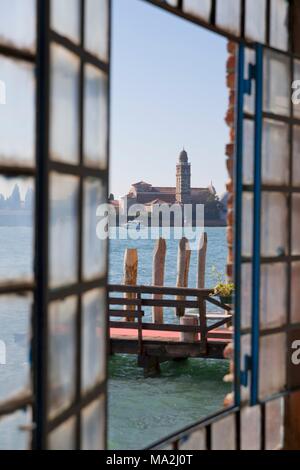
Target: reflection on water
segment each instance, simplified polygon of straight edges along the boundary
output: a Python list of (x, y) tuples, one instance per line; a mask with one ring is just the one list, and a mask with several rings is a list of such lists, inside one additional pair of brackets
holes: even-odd
[(181, 362), (169, 362), (161, 365), (161, 377), (144, 379), (142, 369), (137, 368), (135, 356), (117, 355), (110, 360), (109, 401), (109, 449), (138, 449), (150, 445), (156, 441), (221, 409), (225, 395), (230, 392), (231, 385), (223, 382), (224, 375), (228, 372), (228, 361), (193, 359)]

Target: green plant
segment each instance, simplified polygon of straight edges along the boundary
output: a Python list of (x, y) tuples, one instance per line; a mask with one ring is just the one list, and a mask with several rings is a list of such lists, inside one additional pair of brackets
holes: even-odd
[(213, 275), (216, 279), (217, 283), (214, 288), (214, 291), (212, 295), (215, 296), (217, 295), (221, 297), (229, 297), (233, 295), (235, 288), (235, 287), (234, 283), (225, 281), (223, 275), (219, 272), (217, 271), (216, 267), (213, 267), (212, 270)]
[(230, 297), (234, 293), (234, 289), (235, 287), (233, 283), (219, 283), (214, 287), (214, 291), (213, 296), (218, 295), (222, 297)]

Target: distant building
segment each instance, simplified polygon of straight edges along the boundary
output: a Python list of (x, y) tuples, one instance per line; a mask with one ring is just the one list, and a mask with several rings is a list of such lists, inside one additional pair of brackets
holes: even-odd
[(120, 199), (120, 211), (124, 210), (126, 202), (128, 210), (132, 205), (139, 204), (146, 205), (151, 213), (151, 206), (166, 204), (170, 205), (177, 204), (192, 204), (193, 208), (193, 213), (195, 213), (195, 209), (198, 204), (204, 205), (205, 209), (205, 223), (208, 225), (225, 225), (224, 219), (221, 216), (220, 212), (221, 208), (216, 191), (212, 183), (207, 187), (191, 188), (191, 165), (188, 160), (188, 153), (184, 150), (180, 153), (176, 167), (176, 187), (163, 187), (157, 186), (141, 181), (132, 185), (127, 195)]

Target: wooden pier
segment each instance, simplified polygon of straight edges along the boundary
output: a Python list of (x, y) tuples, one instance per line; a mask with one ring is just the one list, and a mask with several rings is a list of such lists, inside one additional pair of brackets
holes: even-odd
[[(223, 304), (212, 296), (212, 290), (202, 288), (196, 289), (149, 286), (119, 285), (110, 285), (109, 290), (109, 310), (110, 346), (111, 354), (133, 354), (138, 356), (138, 365), (143, 368), (147, 376), (159, 373), (159, 364), (166, 361), (175, 360), (183, 360), (189, 358), (206, 358), (223, 359), (224, 348), (232, 341), (232, 331), (229, 327), (232, 321), (231, 307)], [(172, 308), (176, 312), (183, 312), (177, 323), (158, 323), (145, 320), (145, 309), (149, 307)], [(223, 310), (215, 313), (207, 313), (207, 302)]]
[[(232, 341), (232, 310), (231, 306), (222, 304), (219, 300), (212, 296), (213, 290), (205, 288), (206, 253), (208, 241), (207, 233), (203, 233), (199, 243), (199, 248), (196, 252), (198, 269), (195, 289), (188, 288), (190, 262), (192, 253), (187, 238), (182, 238), (178, 243), (177, 276), (176, 287), (164, 287), (165, 262), (167, 246), (165, 240), (161, 238), (157, 241), (153, 255), (152, 286), (137, 286), (138, 263), (138, 249), (127, 249), (124, 256), (123, 285), (109, 285), (109, 316), (110, 350), (111, 354), (135, 354), (138, 358), (138, 365), (144, 368), (145, 375), (157, 375), (160, 363), (172, 360), (183, 360), (189, 358), (206, 358), (223, 359), (226, 346)], [(164, 314), (166, 309), (173, 311), (173, 319), (166, 323)], [(208, 303), (217, 308), (215, 313), (206, 312)], [(145, 315), (146, 309), (150, 314)]]

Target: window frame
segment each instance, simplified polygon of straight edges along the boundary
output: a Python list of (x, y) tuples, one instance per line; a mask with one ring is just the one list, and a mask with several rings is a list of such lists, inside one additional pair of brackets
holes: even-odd
[[(76, 449), (81, 447), (81, 431), (80, 416), (81, 410), (101, 395), (106, 395), (106, 379), (83, 398), (81, 392), (81, 333), (82, 327), (81, 297), (85, 292), (107, 286), (107, 275), (96, 278), (92, 281), (84, 281), (82, 277), (83, 199), (83, 183), (85, 178), (92, 177), (104, 182), (108, 192), (109, 156), (109, 137), (107, 141), (107, 169), (100, 170), (88, 167), (84, 164), (83, 147), (83, 106), (84, 64), (88, 63), (103, 71), (108, 76), (108, 136), (110, 117), (110, 60), (105, 63), (84, 49), (84, 0), (80, 0), (81, 20), (81, 41), (79, 45), (50, 29), (50, 0), (36, 0), (37, 18), (37, 29), (36, 52), (32, 53), (12, 46), (0, 45), (0, 55), (10, 57), (36, 65), (36, 164), (34, 168), (0, 165), (0, 174), (6, 176), (30, 176), (36, 179), (35, 233), (35, 278), (33, 282), (0, 286), (0, 294), (19, 294), (30, 292), (34, 294), (33, 322), (33, 337), (32, 341), (33, 357), (32, 367), (33, 393), (14, 401), (8, 400), (0, 406), (0, 418), (11, 414), (26, 407), (33, 407), (33, 427), (28, 431), (33, 432), (32, 449), (46, 449), (48, 434), (71, 417), (76, 415)], [(80, 58), (80, 161), (79, 165), (50, 161), (49, 147), (50, 43), (59, 44)], [(48, 269), (49, 203), (49, 175), (51, 171), (77, 176), (80, 180), (79, 202), (78, 273), (78, 283), (58, 289), (49, 289)], [(47, 316), (48, 306), (51, 301), (62, 299), (74, 294), (79, 298), (76, 320), (77, 331), (76, 378), (76, 400), (69, 408), (61, 413), (54, 419), (49, 421), (47, 417), (47, 371), (48, 325)], [(236, 35), (216, 25), (216, 9), (218, 0), (213, 0), (209, 22), (184, 12), (184, 0), (178, 0), (175, 7), (162, 0), (143, 0), (151, 4), (223, 36), (238, 45), (253, 48), (254, 43), (245, 36), (245, 25), (246, 19), (245, 0), (241, 0), (240, 34)], [(300, 261), (300, 255), (296, 257), (291, 255), (291, 203), (292, 195), (300, 192), (300, 188), (294, 188), (291, 180), (293, 156), (293, 143), (292, 134), (294, 125), (300, 124), (300, 120), (293, 116), (293, 105), (289, 118), (279, 119), (289, 124), (290, 146), (290, 183), (288, 187), (275, 187), (276, 191), (289, 194), (289, 254), (280, 260), (288, 264), (288, 297), (287, 302), (288, 322), (283, 331), (288, 335), (296, 326), (291, 324), (291, 270), (293, 261)], [(239, 429), (240, 402), (240, 375), (239, 346), (237, 340), (235, 354), (237, 370), (235, 388), (236, 404), (226, 410), (198, 423), (164, 441), (164, 445), (170, 441), (175, 449), (182, 436), (198, 427), (207, 427), (207, 447), (211, 447), (210, 428), (213, 422), (229, 414), (235, 414), (237, 429)], [(270, 46), (271, 0), (266, 0), (265, 25), (265, 38), (264, 45), (270, 50), (290, 58), (292, 74), (295, 60), (300, 58), (293, 50), (292, 40), (288, 41), (288, 51), (283, 51)], [(260, 403), (263, 418), (266, 403), (285, 396), (295, 389), (289, 386), (285, 391)], [(108, 45), (110, 58), (110, 38), (112, 1), (108, 0), (109, 6), (109, 38)], [(237, 250), (236, 268), (246, 259), (242, 259), (241, 252)], [(274, 258), (260, 258), (260, 264), (273, 262)], [(276, 119), (276, 115), (264, 112), (262, 117)], [(237, 432), (236, 448), (240, 447), (240, 436)], [(260, 186), (261, 191), (271, 191), (271, 187)], [(251, 187), (240, 187), (240, 190), (253, 191)], [(242, 142), (237, 141), (237, 148), (243, 149)], [(252, 405), (257, 401), (257, 393), (252, 398)], [(292, 25), (292, 8), (290, 8), (289, 18)], [(105, 440), (107, 440), (107, 425), (105, 421)], [(237, 327), (240, 320), (238, 314), (236, 320)]]
[[(37, 162), (38, 174), (37, 197), (37, 270), (36, 274), (37, 278), (35, 326), (35, 360), (33, 369), (36, 373), (35, 388), (36, 403), (34, 415), (36, 426), (33, 437), (35, 448), (47, 448), (49, 434), (71, 418), (76, 416), (76, 437), (75, 448), (80, 449), (82, 444), (82, 434), (81, 411), (101, 397), (105, 396), (105, 443), (107, 434), (106, 418), (107, 412), (106, 394), (107, 384), (107, 369), (103, 381), (95, 386), (87, 393), (82, 393), (82, 338), (82, 298), (84, 294), (95, 289), (105, 289), (108, 281), (107, 274), (108, 259), (106, 254), (106, 268), (105, 275), (97, 276), (90, 280), (84, 280), (83, 275), (83, 234), (84, 216), (83, 212), (84, 198), (84, 183), (87, 178), (92, 178), (102, 183), (105, 188), (105, 196), (108, 197), (109, 134), (110, 110), (109, 96), (110, 80), (110, 32), (108, 32), (108, 61), (104, 62), (85, 49), (85, 26), (86, 0), (80, 0), (80, 43), (76, 44), (52, 29), (50, 23), (50, 0), (39, 1), (39, 50), (38, 83), (39, 95), (38, 106), (40, 118), (37, 135), (41, 136), (38, 147), (38, 155), (43, 157)], [(68, 163), (52, 160), (50, 154), (49, 130), (51, 73), (50, 49), (51, 44), (55, 44), (76, 55), (80, 59), (79, 96), (79, 152), (80, 160), (78, 164)], [(78, 213), (78, 235), (77, 248), (78, 252), (77, 271), (77, 282), (71, 285), (51, 289), (49, 285), (49, 204), (50, 194), (49, 179), (51, 172), (67, 175), (76, 176), (79, 180)], [(75, 295), (78, 300), (76, 319), (76, 396), (74, 402), (66, 409), (53, 418), (47, 418), (48, 400), (48, 346), (49, 334), (47, 317), (48, 307), (51, 302), (63, 299)], [(107, 99), (107, 140), (106, 145), (107, 165), (106, 169), (94, 168), (87, 165), (84, 160), (84, 102), (85, 68), (87, 64), (93, 65), (96, 69), (104, 73), (108, 80)], [(108, 31), (110, 31), (111, 15), (111, 3), (108, 1)]]

